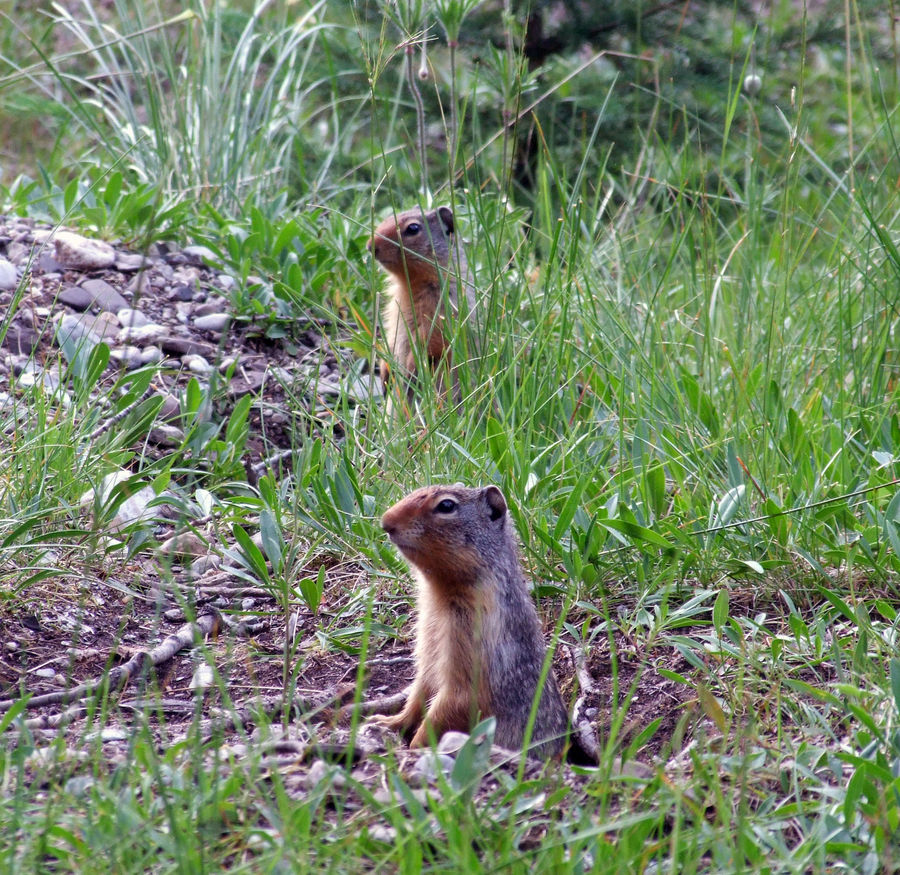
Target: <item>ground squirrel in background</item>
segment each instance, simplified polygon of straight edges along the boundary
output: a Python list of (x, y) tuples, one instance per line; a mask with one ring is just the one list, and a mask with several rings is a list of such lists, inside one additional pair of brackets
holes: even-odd
[[(411, 737), (411, 747), (420, 747), (429, 743), (429, 727), (436, 738), (451, 730), (469, 732), (478, 720), (491, 716), (496, 719), (495, 744), (512, 749), (521, 749), (546, 652), (540, 624), (521, 569), (516, 538), (503, 494), (497, 487), (471, 488), (456, 485), (424, 487), (413, 492), (383, 514), (382, 526), (412, 567), (419, 584), (415, 677), (406, 703), (399, 715), (375, 717), (380, 724)], [(530, 752), (541, 757), (559, 757), (565, 749), (567, 715), (552, 668), (544, 681), (532, 734), (534, 746)]]
[(366, 246), (389, 275), (388, 298), (383, 315), (385, 338), (392, 362), (381, 361), (381, 376), (387, 390), (389, 374), (398, 378), (398, 387), (390, 394), (393, 398), (404, 386), (407, 400), (412, 398), (411, 379), (416, 373), (416, 361), (427, 361), (436, 374), (440, 393), (445, 393), (444, 371), (449, 370), (454, 395), (458, 396), (458, 381), (453, 366), (450, 343), (458, 328), (453, 319), (459, 314), (459, 285), (463, 287), (468, 313), (474, 313), (475, 297), (464, 254), (455, 239), (454, 213), (447, 207), (440, 207), (429, 212), (414, 208), (382, 221)]

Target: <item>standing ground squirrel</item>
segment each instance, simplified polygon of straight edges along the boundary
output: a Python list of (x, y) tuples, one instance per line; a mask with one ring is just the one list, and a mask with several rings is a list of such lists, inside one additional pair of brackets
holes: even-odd
[[(462, 282), (469, 313), (474, 312), (475, 302), (474, 290), (469, 279), (465, 255), (454, 239), (455, 226), (453, 213), (447, 206), (425, 213), (419, 209), (409, 210), (382, 221), (366, 246), (391, 278), (383, 316), (386, 341), (396, 375), (407, 384), (407, 398), (412, 394), (408, 381), (416, 372), (416, 350), (421, 361), (426, 359), (440, 379), (440, 391), (445, 391), (440, 366), (449, 367), (454, 393), (458, 395), (458, 382), (452, 367), (450, 343), (457, 329), (453, 319), (459, 312), (458, 284)], [(381, 361), (381, 376), (386, 386), (389, 374), (389, 362)]]
[[(540, 623), (519, 564), (517, 543), (503, 494), (497, 487), (471, 488), (456, 486), (428, 486), (412, 492), (383, 515), (382, 526), (410, 564), (419, 583), (416, 655), (417, 671), (406, 705), (397, 716), (375, 718), (384, 726), (412, 736), (411, 747), (421, 747), (429, 742), (429, 725), (437, 738), (449, 730), (469, 731), (479, 718), (496, 717), (495, 743), (514, 750), (521, 747), (546, 654)], [(536, 756), (555, 757), (563, 752), (567, 727), (567, 716), (552, 668), (545, 680), (532, 733)]]

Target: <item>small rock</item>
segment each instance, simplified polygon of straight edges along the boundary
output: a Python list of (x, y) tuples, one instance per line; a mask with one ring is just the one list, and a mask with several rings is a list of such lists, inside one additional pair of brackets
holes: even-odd
[(15, 266), (5, 258), (0, 257), (0, 290), (10, 290), (15, 289), (18, 283), (17, 272)]
[(142, 349), (132, 345), (128, 345), (120, 348), (115, 348), (110, 351), (110, 358), (120, 363), (128, 370), (134, 370), (142, 366), (144, 363), (142, 359)]
[(255, 604), (255, 598), (248, 597), (241, 600), (241, 610), (246, 612), (251, 610)]
[(154, 341), (164, 334), (166, 330), (164, 326), (152, 322), (139, 326), (133, 326), (126, 323), (119, 333), (118, 338), (121, 342), (132, 341), (140, 343), (143, 342)]
[(65, 268), (55, 259), (50, 251), (43, 250), (38, 257), (37, 262), (39, 271), (44, 274), (45, 279), (59, 276)]
[(180, 356), (193, 354), (198, 355), (210, 355), (214, 354), (215, 350), (212, 346), (186, 338), (171, 336), (167, 336), (159, 339), (159, 344), (162, 350), (169, 355)]
[(101, 338), (92, 332), (90, 325), (83, 323), (80, 316), (68, 314), (62, 318), (56, 331), (55, 340), (58, 346), (64, 349), (71, 347), (75, 349), (86, 343), (94, 346), (101, 342)]
[(211, 686), (214, 681), (214, 674), (211, 667), (205, 662), (201, 662), (197, 667), (189, 684), (189, 689), (205, 689)]
[(227, 309), (227, 302), (219, 296), (216, 296), (203, 303), (198, 305), (193, 308), (193, 315), (196, 317), (219, 313)]
[(437, 749), (438, 753), (449, 755), (455, 754), (469, 741), (470, 735), (466, 733), (458, 731), (449, 731), (444, 733), (439, 742)]
[(96, 279), (89, 279), (81, 283), (81, 287), (92, 297), (92, 305), (104, 311), (116, 312), (128, 306), (128, 301), (112, 286), (107, 281)]
[(56, 671), (52, 668), (47, 667), (34, 670), (33, 674), (37, 677), (48, 679), (54, 678), (56, 675)]
[[(147, 506), (156, 496), (154, 490), (149, 486), (142, 486), (136, 483), (133, 487), (136, 491), (130, 495), (119, 505), (114, 516), (109, 525), (114, 530), (134, 522), (153, 518), (155, 512)], [(133, 476), (129, 471), (119, 470), (106, 475), (103, 479), (99, 488), (99, 509), (107, 504), (115, 487), (120, 483), (130, 480)], [(95, 497), (95, 492), (92, 488), (81, 496), (80, 503), (83, 508), (94, 511), (98, 503)]]
[(184, 441), (184, 434), (182, 430), (174, 426), (168, 425), (158, 425), (151, 429), (148, 435), (148, 440), (152, 443), (160, 447), (171, 448), (179, 446)]
[(191, 245), (184, 248), (183, 253), (196, 263), (201, 264), (206, 261), (215, 262), (218, 260), (214, 252), (207, 247), (202, 245)]
[(116, 252), (115, 268), (120, 271), (127, 272), (138, 270), (145, 264), (146, 260), (144, 255), (137, 253)]
[(58, 296), (57, 300), (62, 303), (76, 310), (81, 311), (87, 310), (93, 304), (93, 298), (87, 291), (78, 286), (69, 286), (61, 291)]
[(31, 252), (31, 247), (17, 241), (9, 244), (7, 248), (7, 257), (10, 262), (17, 266), (23, 264), (27, 259)]
[(79, 234), (68, 231), (37, 231), (34, 236), (36, 242), (43, 242), (51, 237), (55, 248), (54, 257), (59, 264), (67, 268), (78, 270), (97, 270), (112, 266), (116, 259), (116, 253), (112, 246), (103, 241), (86, 238)]
[(227, 274), (219, 274), (216, 278), (216, 283), (219, 288), (226, 292), (233, 291), (237, 286), (237, 280), (233, 277)]
[(11, 352), (28, 355), (38, 345), (40, 338), (39, 333), (29, 326), (14, 322), (8, 329), (2, 343), (2, 347)]
[(196, 559), (191, 565), (191, 572), (193, 577), (199, 577), (211, 570), (215, 570), (219, 568), (221, 563), (221, 559), (218, 555), (210, 554)]
[(152, 288), (151, 274), (147, 271), (141, 271), (128, 283), (128, 289), (136, 300), (148, 293)]
[(422, 754), (416, 761), (410, 773), (410, 778), (418, 781), (422, 784), (431, 784), (435, 783), (439, 774), (449, 775), (455, 762), (454, 758), (445, 754), (437, 753), (429, 750)]
[(125, 328), (140, 328), (148, 325), (149, 321), (147, 317), (139, 310), (128, 307), (117, 310), (116, 315), (120, 324)]
[(229, 324), (231, 317), (229, 313), (215, 313), (207, 315), (201, 316), (194, 319), (194, 325), (197, 329), (207, 331), (222, 331)]
[(172, 292), (172, 298), (184, 302), (188, 302), (193, 300), (195, 292), (194, 288), (191, 284), (181, 283), (173, 287)]
[(208, 551), (208, 547), (199, 536), (192, 532), (183, 532), (168, 538), (159, 545), (158, 549), (161, 554), (177, 558), (196, 558), (205, 555)]
[(144, 348), (141, 352), (141, 358), (142, 364), (159, 363), (163, 358), (163, 352), (156, 346), (152, 345)]
[(213, 368), (206, 359), (199, 355), (195, 354), (189, 354), (182, 358), (183, 364), (191, 371), (201, 376), (207, 376), (213, 372)]
[(161, 393), (164, 400), (157, 417), (163, 421), (171, 421), (179, 419), (181, 414), (181, 406), (179, 400), (173, 395), (169, 393)]

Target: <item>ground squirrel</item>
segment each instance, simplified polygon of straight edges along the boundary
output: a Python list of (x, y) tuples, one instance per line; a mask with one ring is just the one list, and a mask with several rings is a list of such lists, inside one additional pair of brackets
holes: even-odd
[[(440, 391), (445, 392), (443, 368), (449, 368), (454, 394), (458, 396), (458, 381), (452, 366), (450, 342), (456, 330), (453, 319), (459, 312), (459, 284), (463, 286), (469, 314), (474, 312), (475, 302), (474, 290), (469, 279), (465, 255), (454, 239), (455, 226), (453, 213), (447, 206), (426, 213), (419, 209), (408, 210), (382, 222), (366, 245), (391, 279), (383, 315), (386, 344), (392, 358), (393, 371), (400, 379), (399, 385), (405, 385), (407, 398), (411, 397), (410, 379), (416, 373), (416, 359), (426, 360), (436, 372)], [(387, 388), (389, 372), (388, 362), (381, 361), (381, 377)]]
[[(419, 583), (415, 678), (404, 708), (397, 716), (376, 716), (378, 722), (411, 738), (412, 748), (428, 744), (430, 726), (437, 738), (449, 730), (469, 731), (478, 720), (490, 716), (496, 717), (495, 744), (512, 749), (520, 749), (546, 654), (540, 623), (519, 563), (517, 542), (502, 492), (496, 487), (435, 486), (418, 489), (390, 508), (382, 517), (382, 526), (410, 564)], [(532, 733), (534, 755), (545, 757), (561, 756), (566, 741), (567, 715), (552, 668), (545, 680)]]

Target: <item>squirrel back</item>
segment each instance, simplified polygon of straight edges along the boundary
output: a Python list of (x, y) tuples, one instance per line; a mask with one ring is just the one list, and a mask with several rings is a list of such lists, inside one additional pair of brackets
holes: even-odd
[[(454, 215), (447, 206), (426, 212), (416, 208), (385, 219), (377, 228), (366, 246), (390, 277), (383, 319), (386, 343), (399, 379), (407, 379), (415, 375), (417, 355), (435, 369), (443, 365), (453, 368), (450, 344), (455, 332), (454, 318), (459, 315), (459, 290), (461, 285), (469, 314), (475, 311), (475, 293), (469, 277), (465, 255), (456, 238)], [(381, 378), (387, 382), (390, 371), (388, 361), (381, 361)], [(453, 377), (454, 388), (459, 382)]]
[[(429, 724), (437, 736), (450, 729), (469, 731), (479, 717), (496, 717), (495, 744), (514, 749), (521, 748), (546, 653), (540, 623), (519, 563), (517, 542), (502, 493), (497, 487), (471, 488), (456, 485), (424, 487), (415, 491), (388, 510), (381, 519), (384, 529), (411, 565), (419, 583), (416, 656), (417, 674), (406, 706), (399, 716), (380, 721), (395, 729), (414, 733), (412, 745), (427, 744)], [(562, 753), (567, 729), (567, 715), (551, 668), (543, 685), (532, 734), (536, 754), (547, 757)]]

